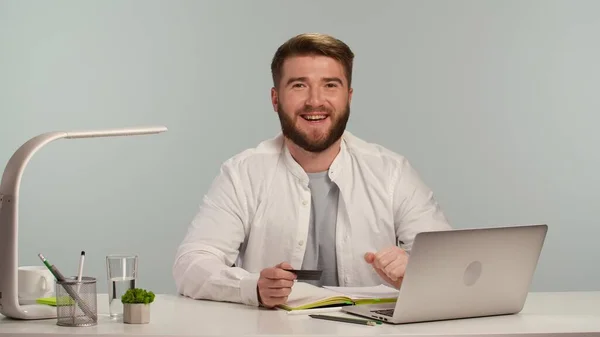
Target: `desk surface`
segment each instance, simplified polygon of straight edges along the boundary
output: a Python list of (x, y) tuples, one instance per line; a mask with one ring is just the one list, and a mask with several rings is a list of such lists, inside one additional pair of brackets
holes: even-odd
[(589, 292), (530, 293), (525, 307), (521, 313), (514, 315), (397, 325), (386, 324), (375, 326), (369, 326), (312, 319), (305, 315), (288, 315), (285, 311), (264, 309), (237, 304), (194, 300), (171, 295), (158, 295), (151, 309), (151, 320), (149, 324), (137, 325), (126, 324), (108, 317), (108, 306), (106, 294), (99, 295), (99, 321), (96, 327), (61, 327), (56, 325), (56, 320), (20, 321), (9, 319), (0, 315), (0, 335), (23, 336), (46, 336), (50, 334), (63, 335), (76, 334), (80, 336), (120, 336), (135, 335), (186, 336), (190, 335), (205, 336), (332, 336), (336, 335), (349, 336), (467, 336), (478, 335), (509, 336), (600, 336), (600, 292)]

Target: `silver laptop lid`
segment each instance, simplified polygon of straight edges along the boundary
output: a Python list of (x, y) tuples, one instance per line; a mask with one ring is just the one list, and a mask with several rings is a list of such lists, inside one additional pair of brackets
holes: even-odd
[(523, 308), (547, 232), (547, 224), (533, 225), (470, 229), (458, 229), (446, 231), (419, 233), (416, 237), (394, 312), (395, 320), (411, 322), (517, 313)]

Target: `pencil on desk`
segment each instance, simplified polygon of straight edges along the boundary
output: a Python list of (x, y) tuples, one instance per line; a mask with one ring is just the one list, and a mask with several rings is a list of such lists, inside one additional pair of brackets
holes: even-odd
[(349, 318), (337, 316), (333, 316), (314, 314), (312, 314), (308, 315), (312, 318), (328, 320), (342, 322), (358, 324), (365, 325), (374, 326), (378, 324), (382, 324), (381, 322), (372, 320), (368, 320)]

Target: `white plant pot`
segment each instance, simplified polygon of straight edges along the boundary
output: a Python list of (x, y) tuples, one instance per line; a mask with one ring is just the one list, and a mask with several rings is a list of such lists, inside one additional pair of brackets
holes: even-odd
[(123, 322), (130, 324), (145, 324), (149, 323), (150, 319), (150, 304), (136, 303), (134, 304), (128, 303), (123, 304), (124, 308), (123, 315)]

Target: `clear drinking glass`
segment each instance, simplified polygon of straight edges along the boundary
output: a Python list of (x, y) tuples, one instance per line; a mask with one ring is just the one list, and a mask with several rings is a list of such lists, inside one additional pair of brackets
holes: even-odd
[(107, 276), (108, 286), (109, 310), (110, 317), (113, 318), (122, 317), (123, 313), (123, 306), (121, 300), (121, 296), (129, 289), (135, 288), (138, 274), (138, 256), (134, 254), (111, 254), (106, 257)]

